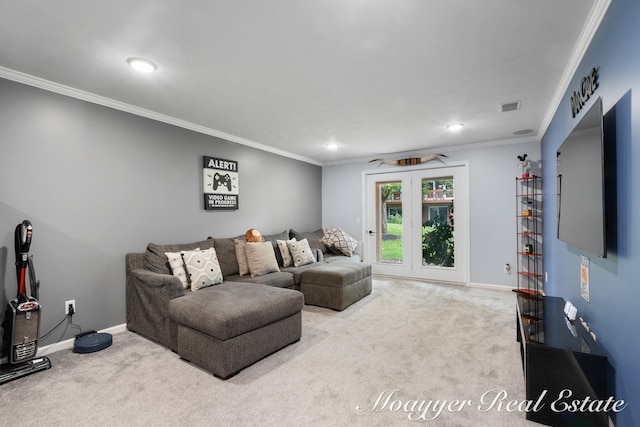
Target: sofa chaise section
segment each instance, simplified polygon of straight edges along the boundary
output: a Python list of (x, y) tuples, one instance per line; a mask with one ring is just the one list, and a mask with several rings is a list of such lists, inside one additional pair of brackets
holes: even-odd
[(178, 344), (177, 353), (183, 358), (204, 368), (220, 378), (226, 379), (246, 367), (290, 344), (299, 340), (301, 336), (301, 311), (304, 305), (303, 295), (298, 291), (242, 282), (228, 282), (208, 288), (205, 293), (200, 291), (169, 301), (170, 318), (178, 325)]

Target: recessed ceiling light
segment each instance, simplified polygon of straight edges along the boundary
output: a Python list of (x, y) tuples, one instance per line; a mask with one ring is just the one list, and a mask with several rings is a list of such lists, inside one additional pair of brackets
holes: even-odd
[(154, 63), (148, 60), (141, 58), (128, 58), (127, 61), (131, 67), (140, 72), (149, 73), (154, 71), (158, 68)]
[(446, 128), (451, 131), (457, 131), (461, 130), (464, 125), (463, 123), (454, 123), (447, 125)]
[(339, 144), (335, 142), (330, 142), (326, 144), (327, 148), (331, 150), (336, 150), (339, 146)]

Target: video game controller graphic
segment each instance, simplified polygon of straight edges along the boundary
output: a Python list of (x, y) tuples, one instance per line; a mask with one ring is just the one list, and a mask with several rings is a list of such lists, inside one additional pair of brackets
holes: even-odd
[(213, 180), (213, 189), (215, 190), (221, 185), (226, 186), (229, 192), (230, 190), (231, 192), (232, 188), (231, 178), (229, 174), (222, 175), (218, 173), (215, 173)]

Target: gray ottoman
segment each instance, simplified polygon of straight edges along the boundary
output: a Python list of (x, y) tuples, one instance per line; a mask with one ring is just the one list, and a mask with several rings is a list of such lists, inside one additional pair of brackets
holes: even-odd
[(288, 345), (299, 340), (301, 336), (301, 313), (304, 303), (302, 294), (297, 291), (258, 284), (239, 282), (226, 282), (221, 284), (189, 293), (182, 297), (172, 299), (169, 303), (169, 317), (178, 324), (178, 337), (177, 352), (181, 357), (198, 365), (221, 378), (226, 379), (246, 367)]
[(315, 305), (341, 311), (357, 301), (370, 294), (372, 289), (371, 272), (371, 265), (363, 263), (347, 262), (335, 262), (304, 271), (301, 276), (300, 290), (304, 295), (305, 304)]

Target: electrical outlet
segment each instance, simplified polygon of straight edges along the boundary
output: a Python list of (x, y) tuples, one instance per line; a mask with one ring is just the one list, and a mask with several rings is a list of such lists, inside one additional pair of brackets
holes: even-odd
[(65, 301), (65, 314), (69, 315), (69, 306), (72, 306), (73, 308), (73, 314), (76, 314), (77, 312), (75, 299), (73, 300), (69, 300)]
[(508, 274), (507, 275), (511, 274), (511, 268), (510, 264), (506, 263), (504, 266), (504, 274)]

